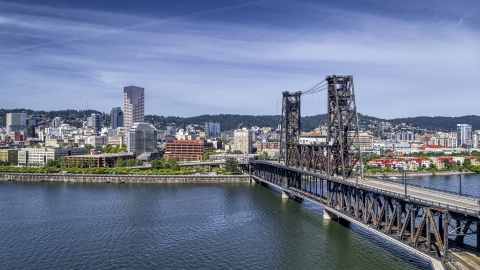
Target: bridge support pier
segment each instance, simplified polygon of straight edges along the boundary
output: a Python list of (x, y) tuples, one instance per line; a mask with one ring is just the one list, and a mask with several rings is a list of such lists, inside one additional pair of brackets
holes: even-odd
[(289, 199), (289, 196), (287, 192), (283, 191), (282, 192), (282, 199)]
[(339, 218), (338, 216), (324, 209), (323, 214), (325, 220), (338, 220)]

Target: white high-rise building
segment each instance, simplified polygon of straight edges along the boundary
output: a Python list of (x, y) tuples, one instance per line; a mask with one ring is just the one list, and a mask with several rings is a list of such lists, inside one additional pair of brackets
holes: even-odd
[(467, 124), (457, 124), (457, 146), (460, 147), (468, 148), (472, 147), (472, 126)]
[(19, 125), (25, 126), (26, 124), (27, 118), (27, 114), (25, 113), (7, 113), (6, 116), (6, 133), (9, 134), (11, 130), (10, 126)]

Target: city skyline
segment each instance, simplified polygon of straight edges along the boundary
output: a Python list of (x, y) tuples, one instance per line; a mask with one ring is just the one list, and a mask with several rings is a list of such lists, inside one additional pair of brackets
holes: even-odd
[[(354, 77), (358, 111), (363, 114), (386, 118), (417, 116), (456, 116), (477, 114), (475, 101), (480, 94), (474, 79), (480, 72), (479, 3), (472, 1), (430, 1), (419, 3), (413, 1), (378, 4), (367, 1), (352, 3), (340, 1), (335, 5), (324, 2), (292, 1), (208, 1), (198, 5), (186, 2), (164, 2), (157, 4), (144, 1), (134, 7), (125, 2), (87, 1), (80, 3), (65, 3), (57, 0), (43, 1), (41, 5), (33, 5), (34, 1), (0, 1), (0, 28), (5, 29), (1, 34), (0, 56), (5, 66), (0, 74), (2, 98), (0, 107), (57, 110), (71, 108), (79, 110), (88, 107), (105, 112), (122, 104), (120, 92), (125, 85), (140, 85), (149, 91), (145, 114), (185, 116), (208, 114), (232, 114), (263, 115), (280, 114), (282, 90), (296, 91), (320, 81), (330, 74), (348, 74)], [(326, 114), (326, 94), (304, 96), (302, 115)], [(41, 99), (49, 100), (49, 108), (45, 106)], [(22, 93), (29, 98), (19, 98), (18, 93)]]

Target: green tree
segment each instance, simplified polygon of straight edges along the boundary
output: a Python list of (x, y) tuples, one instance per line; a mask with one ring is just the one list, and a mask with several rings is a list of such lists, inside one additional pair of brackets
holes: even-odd
[(444, 161), (444, 167), (449, 170), (451, 170), (453, 167), (452, 163), (447, 159)]
[(125, 159), (124, 161), (121, 157), (118, 157), (116, 165), (116, 167), (125, 167), (126, 165)]
[(209, 157), (212, 155), (214, 155), (218, 153), (215, 151), (211, 151), (204, 153), (203, 158), (204, 162), (205, 161), (209, 160)]
[(471, 160), (467, 158), (465, 158), (463, 164), (464, 167), (469, 167), (467, 166), (471, 165)]
[(150, 164), (152, 168), (152, 169), (156, 170), (165, 168), (165, 163), (163, 159), (161, 160), (157, 159), (150, 161)]
[(179, 170), (180, 168), (179, 164), (178, 163), (179, 159), (177, 158), (170, 158), (166, 163), (166, 167), (173, 170)]
[(55, 160), (50, 159), (45, 163), (44, 167), (56, 168), (60, 168), (61, 166), (60, 160), (59, 159)]
[(232, 158), (228, 158), (226, 161), (225, 166), (225, 170), (230, 173), (235, 174), (239, 173), (238, 165), (238, 161), (237, 160)]
[(93, 149), (95, 148), (91, 145), (89, 144), (84, 147), (86, 148), (88, 153), (90, 153), (92, 149)]
[(65, 142), (61, 145), (64, 147), (65, 147), (69, 146), (69, 143), (67, 142)]

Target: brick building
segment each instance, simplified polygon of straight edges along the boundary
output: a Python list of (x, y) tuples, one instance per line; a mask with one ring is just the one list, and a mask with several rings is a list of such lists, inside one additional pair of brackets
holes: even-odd
[(212, 142), (208, 142), (205, 140), (176, 140), (166, 144), (164, 158), (167, 160), (171, 158), (178, 158), (181, 160), (193, 160), (202, 161), (204, 153), (214, 150)]
[(81, 162), (79, 161), (84, 161), (92, 167), (108, 167), (112, 168), (116, 167), (117, 160), (120, 158), (124, 160), (133, 159), (134, 157), (129, 154), (94, 154), (90, 155), (83, 155), (65, 156), (61, 157), (61, 163), (67, 163), (71, 164)]

